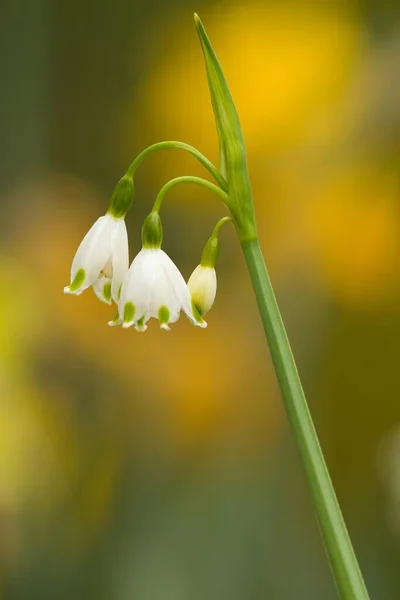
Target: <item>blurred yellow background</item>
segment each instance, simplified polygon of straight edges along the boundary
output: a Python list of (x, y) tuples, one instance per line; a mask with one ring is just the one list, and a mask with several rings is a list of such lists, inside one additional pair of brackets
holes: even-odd
[[(174, 138), (194, 145), (217, 164), (218, 146), (202, 55), (192, 19), (194, 9), (200, 14), (223, 66), (244, 130), (262, 245), (330, 470), (372, 598), (400, 599), (400, 397), (398, 340), (400, 333), (400, 82), (400, 4), (390, 0), (161, 1), (79, 2), (75, 0), (23, 0), (6, 5), (1, 21), (0, 176), (2, 311), (0, 346), (0, 599), (193, 600), (214, 599), (331, 600), (336, 595), (279, 393), (248, 277), (233, 229), (224, 228), (218, 271), (219, 291), (205, 331), (191, 327), (184, 317), (165, 334), (153, 320), (145, 334), (106, 327), (115, 310), (100, 304), (91, 290), (78, 298), (63, 295), (75, 249), (93, 222), (105, 211), (111, 191), (134, 157), (148, 144)], [(219, 200), (200, 188), (179, 186), (166, 198), (163, 209), (164, 247), (187, 278), (199, 261), (201, 250), (215, 223), (227, 211)], [(176, 175), (205, 175), (200, 165), (180, 151), (166, 151), (150, 157), (137, 173), (135, 204), (127, 220), (132, 258), (140, 248), (140, 226), (162, 184)]]

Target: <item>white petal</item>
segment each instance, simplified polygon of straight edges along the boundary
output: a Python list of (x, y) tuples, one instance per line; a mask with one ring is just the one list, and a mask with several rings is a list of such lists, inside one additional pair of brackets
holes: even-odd
[(83, 290), (81, 289), (75, 290), (77, 291), (72, 291), (70, 288), (70, 286), (65, 286), (63, 289), (63, 291), (65, 294), (76, 295), (78, 296), (82, 294)]
[(185, 281), (179, 270), (167, 254), (163, 252), (163, 256), (162, 260), (168, 274), (170, 281), (179, 300), (181, 308), (193, 324), (203, 328), (207, 327), (207, 324), (198, 313), (194, 314), (190, 293)]
[(149, 314), (149, 304), (154, 282), (152, 270), (148, 268), (148, 250), (141, 250), (135, 258), (130, 267), (122, 285), (120, 298), (118, 304), (120, 317), (123, 319), (126, 303), (131, 302), (135, 308), (135, 313), (134, 320), (137, 321), (143, 316)]
[(121, 319), (118, 314), (114, 319), (108, 322), (108, 324), (110, 327), (114, 327), (117, 326), (122, 325), (122, 319)]
[(185, 292), (186, 285), (182, 276), (173, 262), (163, 250), (159, 249), (147, 251), (146, 259), (144, 265), (146, 271), (148, 283), (152, 286), (151, 294), (147, 295), (148, 308), (145, 314), (151, 317), (159, 318), (159, 310), (165, 307), (168, 311), (168, 322), (174, 322), (178, 320), (182, 306), (182, 290)]
[(147, 330), (147, 325), (145, 323), (141, 323), (140, 326), (137, 322), (135, 325), (135, 327), (136, 331), (141, 332), (143, 332)]
[(167, 308), (169, 313), (168, 322), (174, 322), (178, 320), (182, 305), (181, 291), (178, 286), (174, 285), (173, 276), (169, 268), (166, 268), (162, 262), (155, 265), (156, 281), (154, 289), (151, 298), (149, 310), (152, 317), (158, 318), (160, 308), (165, 307)]
[(79, 270), (83, 268), (85, 276), (82, 284), (73, 293), (81, 292), (94, 283), (99, 276), (101, 271), (105, 266), (111, 255), (111, 235), (118, 221), (108, 214), (101, 217), (97, 220), (83, 239), (74, 257), (71, 269), (71, 284)]
[(105, 304), (111, 305), (111, 280), (101, 275), (93, 284), (93, 289), (96, 295), (101, 301), (107, 303)]
[[(189, 298), (189, 302), (182, 306), (182, 309), (192, 324), (198, 326), (202, 328), (206, 328), (207, 327), (207, 323), (197, 311), (196, 310), (196, 315), (195, 313), (191, 302)], [(190, 295), (189, 293), (189, 297), (190, 299)]]
[(122, 284), (129, 268), (129, 252), (127, 231), (125, 221), (124, 219), (118, 219), (117, 223), (111, 238), (111, 256), (113, 273), (112, 280), (112, 297), (114, 302), (118, 303), (119, 296)]

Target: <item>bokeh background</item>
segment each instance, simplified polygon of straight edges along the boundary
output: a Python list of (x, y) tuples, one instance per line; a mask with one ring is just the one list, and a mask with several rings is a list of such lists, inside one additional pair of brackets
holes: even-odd
[[(106, 327), (115, 310), (99, 303), (90, 289), (79, 298), (62, 295), (76, 247), (92, 223), (105, 209), (114, 185), (136, 155), (150, 143), (174, 138), (193, 144), (217, 163), (217, 142), (202, 56), (191, 16), (199, 12), (218, 53), (238, 109), (245, 136), (262, 245), (332, 476), (372, 599), (400, 599), (400, 394), (399, 371), (400, 305), (400, 178), (400, 4), (394, 0), (148, 1), (9, 0), (0, 7), (0, 264), (2, 276), (0, 347), (0, 599), (193, 600), (213, 599), (334, 600), (336, 594), (287, 422), (248, 277), (233, 229), (224, 228), (218, 269), (219, 291), (205, 331), (191, 327), (184, 317), (166, 334), (152, 321), (146, 334)], [(163, 209), (165, 248), (188, 278), (217, 219), (226, 213), (224, 206), (207, 191), (183, 186), (168, 195)], [(132, 258), (140, 247), (140, 226), (162, 184), (180, 174), (205, 175), (200, 165), (178, 150), (150, 157), (136, 175), (136, 203), (128, 218)]]

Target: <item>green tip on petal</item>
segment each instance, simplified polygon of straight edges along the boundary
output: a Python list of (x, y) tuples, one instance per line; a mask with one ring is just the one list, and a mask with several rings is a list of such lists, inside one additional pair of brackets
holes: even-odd
[(121, 325), (123, 321), (122, 320), (119, 315), (119, 313), (117, 313), (113, 320), (109, 321), (108, 324), (111, 327), (117, 326)]
[(170, 313), (169, 309), (165, 306), (161, 306), (158, 311), (158, 317), (160, 324), (161, 327), (165, 329), (169, 329), (168, 324), (168, 323), (170, 319)]
[(103, 294), (104, 298), (107, 303), (111, 302), (111, 282), (108, 282), (104, 284), (103, 289)]
[(83, 268), (79, 268), (75, 276), (69, 287), (69, 292), (74, 292), (80, 288), (83, 283), (85, 279), (85, 271)]
[[(200, 306), (198, 309), (197, 303), (196, 305), (195, 299), (192, 298), (192, 309), (193, 315), (195, 319), (198, 323), (204, 323), (204, 319), (202, 317), (201, 310)], [(200, 307), (200, 311), (199, 309)]]
[(142, 332), (146, 331), (147, 327), (147, 326), (144, 322), (145, 316), (144, 318), (144, 314), (136, 323), (135, 327), (137, 331)]
[(133, 322), (134, 317), (136, 310), (134, 304), (131, 302), (127, 302), (124, 307), (124, 313), (123, 322), (125, 323), (129, 323)]

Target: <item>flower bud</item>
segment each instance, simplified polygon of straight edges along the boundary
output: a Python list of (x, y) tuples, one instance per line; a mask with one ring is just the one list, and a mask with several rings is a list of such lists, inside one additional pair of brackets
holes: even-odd
[(190, 277), (187, 285), (191, 295), (192, 303), (202, 317), (211, 309), (216, 296), (217, 286), (216, 270), (211, 266), (205, 266), (201, 265), (198, 265)]

